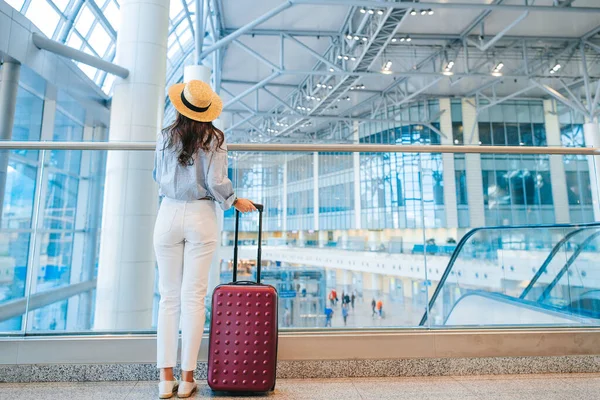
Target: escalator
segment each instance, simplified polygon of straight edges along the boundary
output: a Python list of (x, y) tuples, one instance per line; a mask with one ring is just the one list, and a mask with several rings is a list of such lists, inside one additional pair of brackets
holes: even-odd
[(513, 326), (517, 325), (586, 326), (600, 325), (600, 223), (575, 224), (479, 228), (468, 232), (458, 244), (440, 280), (432, 294), (419, 325), (442, 326)]

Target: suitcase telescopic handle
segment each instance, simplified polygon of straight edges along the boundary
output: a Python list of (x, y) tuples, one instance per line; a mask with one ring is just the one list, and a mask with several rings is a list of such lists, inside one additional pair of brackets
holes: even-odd
[[(261, 271), (261, 264), (262, 242), (262, 223), (264, 207), (263, 204), (253, 203), (256, 208), (259, 212), (258, 242), (257, 261), (257, 283), (260, 283)], [(236, 209), (235, 229), (233, 263), (233, 283), (237, 282), (238, 254), (239, 223), (240, 217), (240, 212)]]

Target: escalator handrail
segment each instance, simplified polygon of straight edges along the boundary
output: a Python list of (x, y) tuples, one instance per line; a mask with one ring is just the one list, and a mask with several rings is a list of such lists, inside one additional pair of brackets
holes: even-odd
[[(479, 296), (494, 300), (496, 300), (505, 304), (516, 304), (530, 310), (543, 312), (564, 318), (573, 320), (579, 322), (586, 322), (593, 318), (583, 315), (565, 312), (566, 311), (558, 307), (537, 303), (529, 300), (521, 299), (497, 292), (488, 292), (481, 290), (475, 290), (467, 293), (462, 296), (456, 302), (453, 306), (452, 311), (453, 311), (460, 301), (471, 296)], [(452, 313), (450, 312), (448, 316), (444, 319), (444, 326)]]
[(563, 266), (551, 283), (545, 288), (543, 292), (538, 299), (537, 302), (541, 302), (545, 301), (553, 289), (563, 276), (568, 270), (573, 263), (583, 251), (586, 245), (588, 244), (599, 236), (600, 236), (600, 230), (591, 235), (584, 241), (580, 245)]
[(572, 237), (590, 228), (585, 226), (585, 228), (581, 228), (571, 232), (568, 234), (555, 245), (550, 253), (529, 283), (527, 287), (523, 291), (519, 297), (519, 299), (525, 299), (538, 280), (541, 276), (547, 269), (548, 265), (552, 262), (554, 257), (558, 254), (564, 244), (568, 242)]
[[(509, 229), (513, 230), (518, 229), (538, 229), (571, 228), (577, 228), (600, 227), (600, 223), (594, 222), (595, 223), (573, 224), (551, 224), (529, 225), (521, 225), (486, 227), (481, 227), (475, 228), (466, 233), (459, 242), (450, 259), (431, 298), (423, 316), (419, 324), (419, 327), (425, 325), (430, 311), (434, 305), (460, 253), (470, 238), (480, 231), (489, 230), (505, 230)], [(424, 255), (427, 250), (427, 244), (424, 247)]]

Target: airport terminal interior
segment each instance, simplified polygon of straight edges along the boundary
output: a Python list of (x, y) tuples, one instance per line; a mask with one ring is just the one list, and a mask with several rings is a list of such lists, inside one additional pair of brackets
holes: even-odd
[[(0, 399), (91, 398), (157, 399), (156, 334), (160, 297), (153, 234), (161, 199), (153, 175), (156, 140), (178, 115), (166, 91), (171, 85), (199, 80), (208, 84), (223, 101), (223, 112), (213, 124), (225, 133), (228, 151), (228, 175), (238, 196), (263, 204), (262, 239), (258, 240), (259, 213), (244, 214), (239, 222), (239, 280), (257, 281), (271, 285), (278, 291), (279, 359), (276, 390), (264, 396), (276, 399), (597, 399), (600, 388), (600, 234), (600, 0), (0, 0)], [(228, 397), (206, 386), (209, 330), (213, 289), (234, 279), (235, 211), (217, 209), (218, 241), (209, 274), (205, 329), (196, 376), (200, 385), (196, 398)]]

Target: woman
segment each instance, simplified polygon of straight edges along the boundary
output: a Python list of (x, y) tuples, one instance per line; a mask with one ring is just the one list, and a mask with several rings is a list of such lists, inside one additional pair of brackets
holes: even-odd
[[(154, 244), (158, 267), (160, 297), (157, 339), (157, 366), (160, 370), (159, 398), (171, 398), (175, 392), (182, 398), (189, 397), (198, 388), (193, 377), (205, 324), (205, 300), (210, 266), (219, 235), (215, 207), (217, 201), (224, 211), (233, 206), (241, 212), (249, 212), (256, 209), (250, 200), (235, 197), (233, 186), (227, 175), (227, 152), (223, 133), (211, 123), (221, 114), (222, 101), (205, 82), (191, 81), (186, 84), (176, 84), (169, 89), (169, 97), (178, 113), (175, 122), (164, 130), (157, 140), (154, 174), (162, 200), (154, 231)], [(180, 324), (182, 334), (181, 363), (182, 375), (180, 384), (174, 379), (173, 372), (177, 359), (178, 340)]]

